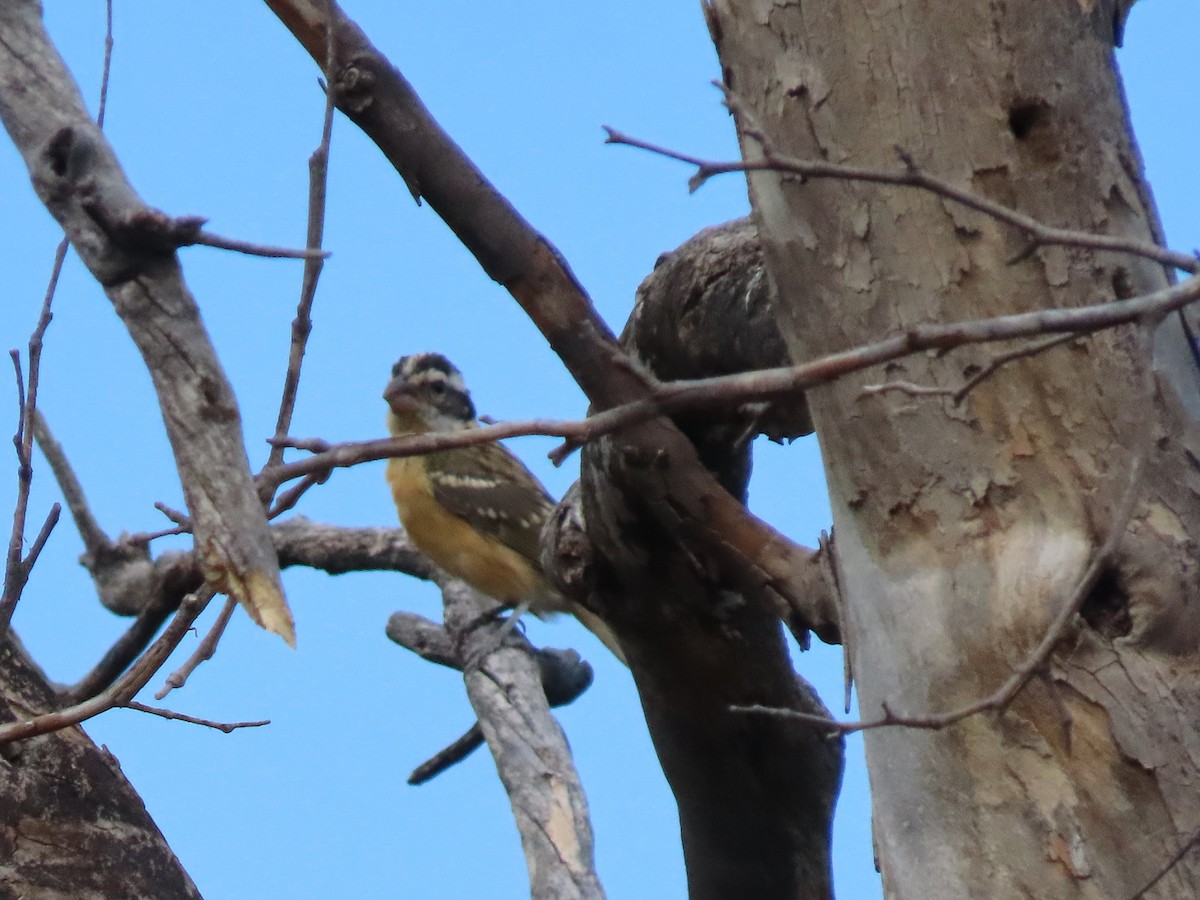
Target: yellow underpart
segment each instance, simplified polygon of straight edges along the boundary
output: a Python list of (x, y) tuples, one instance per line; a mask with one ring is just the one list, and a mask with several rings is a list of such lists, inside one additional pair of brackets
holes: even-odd
[(479, 533), (464, 519), (447, 511), (435, 502), (422, 456), (388, 460), (387, 477), (402, 525), (417, 548), (448, 573), (465, 581), (478, 590), (505, 603), (514, 603), (546, 593), (545, 585), (540, 575), (528, 561), (496, 539)]

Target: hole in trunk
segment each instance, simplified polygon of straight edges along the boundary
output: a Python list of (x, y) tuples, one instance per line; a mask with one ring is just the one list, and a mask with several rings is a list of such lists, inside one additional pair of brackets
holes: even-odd
[(1101, 575), (1080, 608), (1080, 614), (1090, 628), (1109, 640), (1128, 635), (1133, 627), (1129, 609), (1129, 598), (1113, 569), (1107, 569)]
[(1044, 123), (1049, 118), (1049, 106), (1043, 100), (1016, 101), (1009, 107), (1008, 121), (1011, 132), (1018, 141), (1025, 140), (1037, 126)]

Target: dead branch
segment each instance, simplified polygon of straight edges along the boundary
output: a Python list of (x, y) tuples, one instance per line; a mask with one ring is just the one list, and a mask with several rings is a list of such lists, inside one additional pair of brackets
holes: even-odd
[(198, 309), (183, 280), (176, 256), (151, 240), (162, 217), (146, 207), (125, 178), (109, 143), (86, 111), (82, 98), (43, 29), (38, 2), (19, 0), (0, 7), (0, 117), (27, 164), (36, 191), (108, 295), (138, 347), (153, 378), (184, 493), (195, 524), (197, 546), (208, 582), (242, 601), (254, 619), (294, 644), (294, 627), (285, 603), (263, 509), (254, 490), (241, 437), (241, 424), (236, 399), (202, 325)]
[(183, 687), (190, 676), (201, 664), (212, 658), (236, 607), (236, 602), (231, 598), (227, 598), (213, 625), (194, 651), (182, 665), (168, 676), (163, 687), (153, 695), (157, 701), (164, 699), (172, 690)]
[[(169, 552), (151, 560), (147, 555), (143, 561), (117, 559), (93, 573), (102, 596), (123, 597), (122, 603), (138, 610), (136, 619), (86, 676), (62, 694), (64, 701), (78, 703), (106, 689), (134, 662), (187, 593), (198, 589), (203, 581), (193, 553)], [(401, 529), (376, 527), (352, 528), (321, 524), (298, 516), (272, 526), (270, 532), (281, 567), (305, 566), (336, 575), (351, 571), (395, 571), (428, 581), (434, 574), (430, 563), (410, 544)]]
[[(326, 87), (324, 113), (320, 143), (309, 159), (309, 191), (307, 233), (307, 247), (320, 250), (324, 229), (328, 168), (336, 90), (337, 47), (333, 39), (334, 29), (326, 28), (324, 71)], [(304, 354), (312, 326), (311, 311), (323, 265), (321, 258), (310, 258), (305, 264), (296, 316), (292, 323), (290, 350), (275, 431), (277, 438), (289, 432), (296, 400)], [(282, 462), (284, 447), (273, 443), (267, 463), (268, 467)], [(327, 4), (326, 20), (331, 23), (333, 18), (333, 4)], [(300, 498), (297, 493), (280, 512), (294, 504)]]
[[(590, 687), (594, 674), (591, 666), (574, 650), (559, 650), (551, 648), (532, 648), (523, 634), (517, 633), (505, 637), (533, 654), (538, 664), (541, 684), (550, 707), (555, 708), (572, 703)], [(399, 610), (388, 619), (386, 633), (391, 640), (425, 659), (461, 672), (464, 667), (462, 656), (455, 648), (453, 639), (444, 627), (414, 613)], [(464, 734), (413, 770), (408, 779), (410, 785), (423, 784), (465, 759), (485, 741), (477, 721)]]
[(221, 236), (205, 231), (198, 231), (187, 240), (176, 245), (180, 247), (195, 245), (201, 245), (264, 258), (303, 259), (307, 262), (324, 260), (331, 255), (328, 251), (310, 247), (302, 248), (289, 248), (253, 242)]
[(942, 396), (950, 398), (956, 405), (961, 403), (974, 389), (1008, 364), (1019, 359), (1030, 358), (1058, 346), (1077, 340), (1077, 335), (1068, 333), (1025, 345), (1009, 352), (997, 355), (957, 388), (945, 388), (928, 385), (921, 385), (905, 381), (892, 381), (862, 386), (861, 393), (862, 397), (894, 391), (912, 396)]
[(918, 325), (878, 341), (791, 366), (702, 379), (674, 381), (656, 386), (651, 398), (622, 404), (579, 420), (530, 420), (490, 425), (471, 430), (339, 444), (313, 441), (293, 442), (289, 445), (326, 448), (312, 456), (264, 472), (264, 477), (279, 483), (313, 473), (391, 457), (415, 455), (520, 436), (537, 435), (567, 438), (584, 443), (645, 422), (655, 416), (785, 397), (892, 360), (928, 350), (950, 350), (964, 346), (1054, 334), (1072, 338), (1173, 312), (1200, 300), (1200, 276), (1194, 276), (1170, 287), (1129, 299), (1069, 309), (1042, 310), (953, 323)]
[(604, 894), (595, 871), (592, 834), (585, 799), (566, 739), (551, 713), (538, 676), (538, 666), (529, 653), (505, 644), (497, 645), (488, 628), (466, 627), (494, 604), (458, 582), (450, 582), (443, 586), (446, 626), (460, 659), (481, 661), (463, 672), (467, 691), (509, 797), (525, 852), (533, 897), (578, 898), (602, 898)]
[(60, 243), (55, 255), (54, 264), (39, 316), (28, 345), (28, 386), (23, 381), (19, 355), (16, 350), (11, 351), (18, 391), (17, 429), (13, 439), (17, 457), (18, 490), (14, 508), (12, 529), (7, 550), (2, 595), (0, 599), (0, 638), (7, 633), (13, 613), (43, 546), (57, 521), (61, 508), (57, 503), (53, 505), (38, 536), (27, 555), (22, 554), (25, 527), (33, 473), (32, 452), (40, 375), (40, 362), (44, 336), (52, 319), (51, 306), (66, 253), (65, 243)]
[(165, 719), (179, 721), (211, 728), (227, 734), (239, 729), (260, 727), (270, 725), (270, 720), (249, 721), (233, 723), (224, 723), (196, 717), (167, 709), (150, 706), (136, 701), (131, 700), (118, 707), (154, 715)]
[(20, 721), (0, 725), (0, 745), (45, 734), (78, 724), (99, 714), (127, 702), (142, 688), (162, 665), (212, 598), (212, 588), (204, 588), (187, 596), (180, 605), (175, 617), (159, 637), (119, 679), (97, 695), (67, 707)]
[[(921, 171), (901, 148), (896, 148), (903, 167), (892, 171), (813, 160), (801, 159), (780, 153), (766, 142), (761, 142), (763, 157), (755, 160), (714, 161), (679, 152), (634, 138), (608, 126), (604, 126), (608, 143), (630, 146), (694, 166), (698, 170), (689, 181), (689, 188), (694, 191), (710, 178), (726, 173), (765, 171), (784, 172), (812, 179), (829, 179), (911, 187), (927, 191), (1014, 227), (1026, 234), (1035, 247), (1056, 245), (1132, 254), (1193, 274), (1200, 272), (1200, 260), (1193, 256), (1164, 248), (1150, 242), (1112, 235), (1103, 235), (1049, 226), (1025, 214)], [(727, 101), (741, 113), (742, 108), (731, 93), (726, 92)], [(747, 131), (757, 139), (762, 132)]]

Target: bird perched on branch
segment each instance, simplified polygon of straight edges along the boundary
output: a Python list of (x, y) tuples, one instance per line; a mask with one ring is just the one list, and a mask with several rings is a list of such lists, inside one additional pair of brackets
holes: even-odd
[[(440, 568), (508, 606), (519, 609), (526, 607), (541, 618), (557, 612), (570, 612), (624, 662), (624, 656), (614, 634), (598, 616), (557, 593), (544, 579), (539, 560), (540, 533), (555, 504), (537, 478), (510, 452), (497, 442), (388, 460), (387, 477), (401, 522), (414, 544)], [(383, 396), (389, 405), (388, 426), (395, 436), (477, 428), (476, 412), (460, 371), (442, 354), (427, 352), (402, 357), (395, 365)]]

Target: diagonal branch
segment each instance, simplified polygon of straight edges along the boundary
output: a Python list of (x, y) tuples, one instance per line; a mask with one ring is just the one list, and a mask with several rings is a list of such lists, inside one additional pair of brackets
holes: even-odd
[[(1173, 312), (1200, 300), (1200, 275), (1174, 285), (1136, 298), (1068, 309), (1043, 310), (953, 323), (918, 325), (878, 341), (795, 365), (702, 379), (675, 381), (655, 386), (652, 397), (623, 404), (578, 420), (539, 419), (497, 423), (469, 430), (338, 444), (316, 441), (290, 441), (288, 445), (313, 450), (315, 455), (264, 472), (264, 477), (278, 483), (368, 461), (426, 453), (527, 435), (563, 437), (583, 444), (662, 415), (785, 397), (874, 366), (927, 350), (950, 350), (962, 346), (1057, 334), (1073, 337)], [(997, 366), (1027, 353), (1020, 352), (998, 357)], [(1047, 350), (1052, 343), (1048, 341), (1033, 351)]]
[(533, 897), (578, 898), (602, 898), (604, 894), (595, 871), (592, 831), (584, 795), (566, 738), (551, 712), (539, 679), (537, 663), (530, 654), (502, 643), (497, 647), (490, 629), (471, 626), (492, 604), (458, 581), (443, 585), (447, 630), (462, 659), (480, 659), (480, 664), (464, 670), (467, 692), (509, 797), (526, 856)]
[(0, 6), (0, 117), (25, 161), (37, 193), (66, 232), (84, 263), (100, 282), (139, 349), (152, 377), (190, 512), (205, 578), (218, 590), (237, 597), (258, 622), (294, 644), (294, 626), (285, 600), (263, 510), (250, 476), (236, 400), (201, 321), (197, 304), (185, 285), (176, 256), (169, 249), (145, 240), (141, 223), (157, 221), (124, 176), (110, 144), (88, 114), (78, 90), (44, 30), (38, 2), (15, 0)]
[(173, 620), (160, 636), (129, 670), (101, 693), (70, 706), (21, 721), (0, 725), (0, 745), (14, 741), (23, 740), (81, 723), (105, 711), (124, 704), (135, 696), (162, 665), (187, 632), (214, 595), (211, 589), (204, 588), (185, 597)]
[[(413, 195), (429, 202), (491, 278), (503, 285), (535, 324), (597, 410), (653, 398), (653, 379), (627, 356), (558, 251), (517, 212), (432, 117), (406, 79), (334, 4), (336, 56), (340, 63), (335, 87), (337, 106), (375, 142), (404, 179)], [(635, 457), (669, 459), (670, 465), (653, 473), (665, 500), (652, 506), (658, 526), (686, 539), (713, 560), (721, 575), (776, 612), (789, 603), (801, 609), (806, 601), (790, 589), (791, 573), (802, 567), (811, 555), (750, 513), (705, 470), (690, 442), (670, 421), (658, 416), (628, 429), (621, 438)], [(316, 0), (265, 0), (318, 64), (326, 58), (329, 6)], [(636, 493), (639, 474), (630, 471), (631, 482), (621, 488)], [(673, 529), (679, 516), (690, 526), (685, 530)]]

